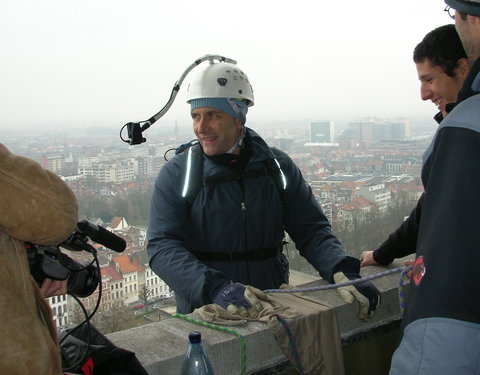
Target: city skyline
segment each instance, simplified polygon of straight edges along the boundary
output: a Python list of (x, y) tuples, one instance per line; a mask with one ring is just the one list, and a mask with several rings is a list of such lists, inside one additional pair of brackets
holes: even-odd
[[(332, 120), (338, 123), (370, 116), (395, 119), (406, 117), (431, 118), (435, 112), (433, 104), (420, 101), (417, 76), (412, 58), (412, 50), (429, 30), (452, 21), (443, 11), (444, 5), (440, 0), (406, 1), (397, 9), (392, 9), (390, 4), (377, 0), (364, 4), (351, 0), (344, 2), (323, 4), (313, 1), (305, 1), (297, 6), (285, 2), (265, 3), (246, 1), (241, 6), (215, 1), (200, 9), (191, 0), (165, 7), (153, 0), (145, 0), (135, 3), (108, 0), (100, 3), (90, 0), (79, 3), (50, 0), (40, 3), (30, 0), (6, 0), (0, 4), (0, 65), (2, 111), (0, 129), (79, 127), (102, 125), (119, 128), (127, 122), (145, 120), (160, 110), (167, 101), (174, 84), (187, 67), (198, 57), (211, 53), (219, 54), (235, 59), (252, 81), (256, 101), (247, 118), (250, 123), (259, 125), (276, 121), (315, 121)], [(188, 75), (171, 109), (156, 126), (175, 123), (189, 123), (189, 108), (185, 101), (185, 90), (189, 79)]]

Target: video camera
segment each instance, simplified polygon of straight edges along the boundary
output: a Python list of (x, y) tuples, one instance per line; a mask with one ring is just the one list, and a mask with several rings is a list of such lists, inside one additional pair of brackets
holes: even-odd
[(96, 257), (96, 249), (87, 242), (91, 240), (117, 252), (122, 252), (126, 249), (126, 244), (125, 240), (104, 228), (96, 225), (86, 220), (78, 222), (72, 235), (64, 242), (57, 246), (45, 246), (28, 243), (26, 245), (27, 252), (30, 269), (30, 272), (38, 284), (41, 285), (46, 277), (55, 280), (66, 280), (68, 277), (67, 293), (79, 297), (88, 297), (95, 291), (101, 279), (99, 267), (94, 265), (93, 262), (78, 262), (61, 252), (60, 247), (75, 251), (86, 251), (92, 254)]

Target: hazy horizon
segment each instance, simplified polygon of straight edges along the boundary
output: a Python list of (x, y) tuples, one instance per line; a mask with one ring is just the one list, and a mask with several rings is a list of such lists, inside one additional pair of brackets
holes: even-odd
[[(421, 102), (419, 95), (419, 85), (412, 57), (413, 47), (432, 29), (452, 21), (443, 11), (445, 4), (440, 0), (404, 1), (396, 8), (386, 1), (374, 0), (364, 3), (351, 0), (324, 4), (309, 0), (294, 4), (280, 1), (273, 3), (247, 0), (237, 5), (215, 0), (202, 7), (190, 0), (165, 6), (154, 0), (143, 0), (133, 3), (122, 0), (67, 2), (60, 0), (5, 0), (0, 3), (0, 99), (2, 103), (0, 130), (96, 126), (120, 127), (127, 122), (147, 120), (166, 104), (174, 84), (189, 65), (199, 57), (210, 53), (219, 54), (235, 59), (251, 80), (255, 96), (255, 106), (249, 109), (248, 119), (251, 124), (269, 124), (275, 122), (330, 120), (343, 123), (365, 117), (431, 119), (437, 110), (430, 102)], [(189, 124), (189, 108), (185, 101), (185, 90), (190, 76), (187, 76), (171, 109), (154, 127), (159, 127), (174, 123)]]

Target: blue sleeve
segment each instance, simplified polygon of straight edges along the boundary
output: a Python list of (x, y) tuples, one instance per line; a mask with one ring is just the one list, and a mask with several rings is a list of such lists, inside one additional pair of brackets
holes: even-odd
[(333, 283), (333, 274), (338, 271), (359, 273), (359, 261), (355, 258), (347, 256), (340, 242), (332, 232), (330, 224), (313, 194), (311, 187), (307, 184), (298, 168), (287, 154), (276, 150), (283, 171), (287, 180), (287, 212), (286, 229), (300, 253), (320, 274), (326, 280)]
[(187, 249), (186, 245), (193, 230), (190, 222), (186, 200), (181, 197), (180, 191), (181, 187), (180, 156), (177, 156), (162, 168), (156, 180), (151, 201), (149, 223), (147, 237), (148, 241), (147, 249), (150, 259), (150, 268), (180, 296), (194, 308), (211, 303), (214, 293), (220, 285), (230, 282), (221, 273), (208, 267), (193, 256)]

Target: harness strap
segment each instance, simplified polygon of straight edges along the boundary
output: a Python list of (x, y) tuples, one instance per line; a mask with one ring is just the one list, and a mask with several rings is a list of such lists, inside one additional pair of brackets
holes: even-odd
[(268, 171), (266, 167), (265, 167), (254, 170), (248, 171), (238, 175), (237, 174), (231, 175), (221, 176), (205, 177), (203, 180), (203, 185), (207, 187), (214, 187), (220, 183), (233, 181), (240, 180), (246, 178), (251, 178), (268, 175)]
[(194, 251), (190, 251), (198, 260), (205, 261), (255, 261), (264, 260), (276, 256), (282, 252), (283, 243), (277, 247), (267, 248), (263, 248), (251, 251), (241, 252), (216, 252)]

